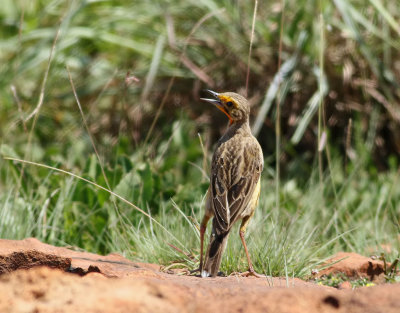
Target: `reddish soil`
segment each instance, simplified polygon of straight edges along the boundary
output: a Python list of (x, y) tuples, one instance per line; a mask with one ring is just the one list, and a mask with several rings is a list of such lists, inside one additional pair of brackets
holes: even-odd
[[(20, 241), (0, 240), (0, 312), (168, 312), (276, 312), (356, 312), (400, 312), (400, 303), (398, 299), (400, 284), (385, 284), (353, 290), (346, 288), (339, 290), (296, 279), (287, 281), (281, 278), (226, 277), (208, 278), (167, 274), (160, 271), (159, 266), (150, 264), (134, 263), (116, 254), (104, 256), (46, 245), (35, 239), (30, 238)], [(376, 279), (383, 274), (376, 268), (382, 268), (382, 263), (354, 254), (344, 254), (336, 256), (340, 260), (325, 273), (336, 273), (340, 271), (355, 277), (369, 277)], [(342, 262), (347, 266), (340, 268)], [(353, 258), (356, 262), (351, 264)]]
[(365, 277), (374, 282), (380, 283), (384, 282), (384, 269), (383, 262), (379, 260), (374, 260), (370, 258), (354, 253), (339, 252), (332, 258), (327, 261), (328, 267), (318, 273), (318, 277), (325, 275), (333, 275), (341, 273), (345, 274), (347, 277), (356, 278), (361, 278)]

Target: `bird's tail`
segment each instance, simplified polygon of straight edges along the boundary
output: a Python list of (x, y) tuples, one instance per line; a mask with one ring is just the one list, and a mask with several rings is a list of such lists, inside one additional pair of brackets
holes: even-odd
[(220, 265), (222, 260), (222, 256), (226, 246), (228, 238), (229, 232), (225, 232), (221, 234), (216, 234), (214, 227), (212, 233), (210, 237), (210, 242), (208, 246), (204, 266), (201, 275), (203, 277), (209, 277), (209, 276), (213, 277), (217, 276)]

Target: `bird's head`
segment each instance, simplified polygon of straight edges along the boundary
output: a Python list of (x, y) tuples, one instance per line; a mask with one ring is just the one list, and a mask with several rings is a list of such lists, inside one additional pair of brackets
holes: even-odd
[(214, 97), (212, 99), (206, 98), (201, 98), (201, 100), (214, 104), (217, 108), (227, 115), (231, 124), (240, 122), (244, 122), (248, 120), (250, 112), (250, 107), (248, 101), (242, 96), (234, 92), (230, 92), (218, 93), (210, 90), (206, 90)]

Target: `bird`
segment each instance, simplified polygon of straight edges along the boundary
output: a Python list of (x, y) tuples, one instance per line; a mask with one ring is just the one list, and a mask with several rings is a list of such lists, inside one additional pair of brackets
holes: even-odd
[[(213, 277), (217, 276), (230, 231), (237, 221), (241, 220), (239, 235), (245, 251), (249, 269), (246, 275), (261, 276), (254, 271), (245, 239), (246, 229), (258, 205), (260, 190), (260, 178), (264, 165), (262, 149), (256, 138), (252, 135), (249, 123), (250, 105), (246, 98), (239, 94), (232, 92), (217, 93), (211, 90), (206, 90), (214, 98), (202, 98), (200, 99), (214, 105), (229, 118), (229, 126), (224, 134), (218, 141), (212, 159), (211, 166), (210, 185), (207, 192), (205, 204), (205, 212), (200, 227), (200, 262), (199, 269), (201, 277)], [(208, 222), (212, 218), (212, 230), (203, 265), (203, 256), (204, 236)]]

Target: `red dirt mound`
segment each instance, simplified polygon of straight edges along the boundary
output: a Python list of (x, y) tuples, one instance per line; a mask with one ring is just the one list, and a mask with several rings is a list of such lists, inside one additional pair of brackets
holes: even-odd
[[(297, 279), (287, 281), (281, 278), (253, 278), (233, 277), (203, 278), (172, 275), (160, 272), (157, 266), (132, 262), (116, 254), (103, 256), (50, 246), (33, 239), (20, 241), (0, 240), (0, 272), (5, 274), (0, 275), (0, 312), (160, 312), (258, 312), (376, 312), (400, 312), (398, 297), (400, 290), (400, 284), (386, 285), (342, 291), (317, 285)], [(68, 273), (70, 270), (81, 275)]]
[(370, 258), (354, 253), (340, 252), (326, 262), (330, 266), (323, 270), (318, 273), (318, 277), (331, 274), (333, 275), (337, 274), (342, 273), (351, 278), (367, 278), (373, 281), (378, 282), (382, 282), (384, 278), (382, 274), (384, 273), (384, 265), (383, 261), (377, 260)]

